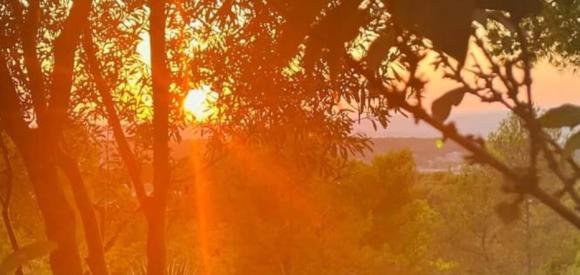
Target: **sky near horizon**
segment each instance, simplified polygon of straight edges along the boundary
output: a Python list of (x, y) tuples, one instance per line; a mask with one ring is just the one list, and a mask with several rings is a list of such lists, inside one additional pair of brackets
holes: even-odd
[[(580, 72), (574, 72), (572, 68), (559, 68), (545, 61), (540, 61), (534, 68), (532, 72), (534, 101), (538, 107), (545, 109), (555, 107), (567, 103), (580, 105)], [(442, 74), (438, 73), (427, 73), (429, 80), (426, 87), (425, 100), (426, 106), (429, 106), (432, 101), (446, 92), (454, 88), (456, 85), (448, 80), (442, 80)], [(455, 113), (462, 114), (489, 112), (496, 112), (504, 110), (499, 104), (483, 104), (478, 100), (472, 97), (466, 97), (463, 103), (452, 111)], [(145, 62), (148, 65), (150, 58), (149, 39), (148, 34), (144, 33), (141, 37), (142, 41), (138, 45), (136, 50)]]
[[(533, 84), (532, 89), (534, 101), (540, 109), (546, 109), (559, 106), (567, 103), (580, 105), (580, 72), (574, 72), (572, 68), (559, 68), (544, 61), (536, 65), (532, 72), (532, 78)], [(498, 104), (490, 104), (482, 103), (478, 100), (472, 97), (466, 97), (463, 103), (452, 111), (459, 114), (499, 112), (506, 109)], [(447, 81), (442, 80), (439, 75), (432, 77), (431, 82), (427, 84), (426, 91), (426, 103), (430, 105), (431, 101), (453, 88), (454, 86)]]
[[(566, 104), (580, 105), (580, 72), (574, 72), (572, 68), (558, 68), (546, 62), (540, 62), (533, 70), (532, 74), (533, 80), (533, 93), (534, 101), (540, 109), (547, 109)], [(460, 106), (454, 107), (449, 120), (455, 122), (460, 132), (478, 135), (484, 137), (497, 128), (499, 123), (507, 114), (507, 110), (502, 105), (483, 103), (473, 97), (466, 97)], [(369, 122), (363, 121), (355, 125), (355, 131), (364, 133), (372, 137), (440, 137), (441, 134), (423, 123), (415, 124), (414, 120), (397, 115), (393, 117), (388, 128), (375, 131)], [(431, 102), (446, 92), (456, 87), (453, 82), (442, 80), (440, 75), (435, 73), (428, 76), (430, 82), (426, 85), (424, 106), (430, 106)]]
[[(545, 61), (540, 61), (534, 68), (532, 72), (533, 84), (532, 88), (535, 105), (543, 110), (569, 103), (570, 104), (580, 105), (580, 72), (574, 72), (572, 68), (559, 68)], [(507, 113), (506, 108), (498, 104), (491, 104), (483, 103), (473, 97), (466, 96), (463, 102), (458, 106), (453, 108), (450, 120), (455, 120), (460, 132), (471, 133), (484, 136), (490, 133)], [(355, 131), (365, 133), (370, 136), (430, 137), (435, 137), (441, 134), (422, 124), (416, 125), (413, 120), (399, 116), (394, 118), (390, 127), (379, 131), (374, 131), (370, 123), (363, 122), (355, 124)], [(443, 80), (442, 74), (435, 72), (428, 72), (427, 77), (429, 81), (426, 86), (424, 104), (429, 107), (432, 101), (457, 86), (449, 80)], [(144, 61), (149, 64), (150, 55), (149, 46), (149, 37), (145, 34), (136, 49)]]

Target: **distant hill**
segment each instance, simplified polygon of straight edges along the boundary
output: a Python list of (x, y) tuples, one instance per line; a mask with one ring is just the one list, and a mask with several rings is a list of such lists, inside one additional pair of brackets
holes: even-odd
[[(440, 133), (424, 123), (415, 124), (414, 119), (405, 118), (400, 115), (395, 115), (390, 119), (390, 123), (386, 129), (379, 129), (375, 131), (371, 123), (367, 121), (362, 121), (359, 123), (355, 124), (355, 131), (366, 134), (371, 137), (409, 137), (428, 138), (441, 137)], [(506, 112), (475, 112), (464, 114), (452, 114), (449, 120), (454, 122), (460, 133), (467, 133), (485, 137), (491, 132), (497, 128), (501, 120), (505, 118), (507, 114)]]
[[(452, 141), (448, 141), (439, 149), (436, 144), (437, 138), (398, 138), (387, 137), (383, 138), (372, 138), (371, 151), (367, 151), (364, 155), (355, 155), (354, 158), (370, 163), (375, 156), (386, 153), (390, 151), (408, 149), (413, 153), (417, 167), (421, 171), (441, 171), (456, 168), (462, 164), (466, 151)], [(185, 139), (180, 143), (175, 143), (171, 146), (173, 156), (179, 159), (187, 157), (192, 157), (192, 154), (203, 155), (206, 148), (207, 140), (203, 139)]]
[(418, 169), (422, 171), (436, 171), (452, 169), (456, 168), (463, 163), (463, 159), (467, 152), (457, 144), (451, 141), (446, 141), (444, 145), (439, 149), (436, 144), (437, 138), (388, 138), (376, 138), (372, 139), (372, 151), (366, 153), (362, 156), (356, 156), (354, 157), (366, 162), (370, 162), (377, 155), (383, 154), (395, 150), (401, 150), (408, 149), (413, 153)]

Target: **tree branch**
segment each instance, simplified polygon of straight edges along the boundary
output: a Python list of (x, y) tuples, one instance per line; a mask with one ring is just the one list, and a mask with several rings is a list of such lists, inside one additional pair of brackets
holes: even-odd
[(51, 76), (52, 80), (52, 86), (50, 89), (50, 95), (48, 108), (46, 113), (49, 124), (46, 135), (49, 141), (56, 141), (60, 136), (67, 114), (73, 80), (74, 62), (76, 49), (79, 44), (80, 35), (87, 25), (91, 6), (91, 0), (78, 0), (73, 2), (69, 15), (63, 23), (63, 27), (59, 36), (54, 43), (54, 69)]
[(473, 154), (476, 159), (480, 162), (489, 165), (497, 170), (516, 185), (517, 192), (528, 193), (535, 197), (540, 201), (553, 210), (580, 230), (580, 218), (576, 213), (548, 194), (537, 186), (537, 178), (526, 175), (520, 175), (503, 163), (494, 157), (482, 147), (476, 144), (473, 139), (460, 135), (453, 124), (446, 125), (430, 116), (421, 107), (410, 105), (400, 94), (390, 90), (384, 86), (382, 81), (376, 77), (373, 73), (368, 71), (360, 64), (347, 55), (347, 60), (348, 64), (366, 78), (372, 86), (378, 90), (391, 102), (392, 106), (397, 107), (409, 112), (414, 115), (415, 119), (425, 122), (436, 129), (443, 134), (445, 138), (449, 138)]
[(116, 110), (114, 101), (110, 93), (110, 88), (107, 82), (101, 74), (101, 67), (96, 55), (96, 51), (93, 45), (91, 31), (88, 27), (84, 34), (82, 45), (87, 58), (89, 71), (93, 78), (97, 89), (103, 101), (107, 116), (107, 123), (111, 126), (117, 147), (121, 157), (127, 169), (137, 196), (142, 207), (147, 203), (147, 197), (141, 176), (139, 164), (134, 154), (129, 145)]

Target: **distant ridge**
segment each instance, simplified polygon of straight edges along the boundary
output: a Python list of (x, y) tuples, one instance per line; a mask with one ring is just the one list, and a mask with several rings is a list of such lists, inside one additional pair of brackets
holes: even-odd
[[(451, 141), (446, 141), (442, 147), (437, 148), (437, 138), (424, 138), (387, 137), (383, 138), (371, 138), (371, 151), (365, 151), (364, 155), (357, 154), (352, 157), (365, 162), (371, 162), (375, 156), (398, 150), (410, 150), (413, 154), (418, 170), (423, 171), (441, 171), (459, 167), (463, 162), (463, 158), (466, 154), (465, 150), (455, 143)], [(191, 157), (195, 154), (202, 156), (205, 152), (207, 144), (207, 140), (202, 138), (197, 139), (185, 139), (178, 143), (171, 144), (172, 152), (172, 156), (178, 159)]]
[(383, 138), (375, 138), (371, 139), (372, 143), (372, 151), (366, 153), (362, 156), (354, 156), (356, 158), (369, 163), (375, 156), (396, 150), (409, 150), (413, 153), (418, 169), (422, 171), (433, 171), (446, 170), (455, 168), (463, 163), (463, 158), (466, 154), (465, 150), (457, 144), (451, 141), (446, 141), (441, 148), (437, 148), (437, 138), (408, 138), (387, 137)]
[[(400, 115), (396, 115), (390, 119), (390, 123), (386, 129), (378, 129), (376, 132), (369, 121), (362, 121), (355, 125), (355, 132), (363, 133), (368, 136), (377, 138), (382, 137), (436, 138), (441, 137), (440, 133), (424, 123), (415, 124), (414, 118), (406, 118)], [(485, 137), (499, 126), (500, 121), (507, 116), (507, 112), (476, 112), (472, 113), (453, 114), (448, 122), (454, 122), (461, 133), (471, 134), (478, 136)]]

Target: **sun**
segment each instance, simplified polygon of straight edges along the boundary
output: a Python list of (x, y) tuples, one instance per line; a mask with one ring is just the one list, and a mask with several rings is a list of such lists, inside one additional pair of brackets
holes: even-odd
[(184, 99), (183, 104), (184, 111), (189, 115), (196, 121), (202, 121), (206, 120), (214, 114), (216, 113), (216, 109), (214, 105), (217, 99), (217, 93), (213, 92), (210, 87), (206, 85), (202, 85), (200, 88), (196, 88), (189, 91), (187, 95)]

